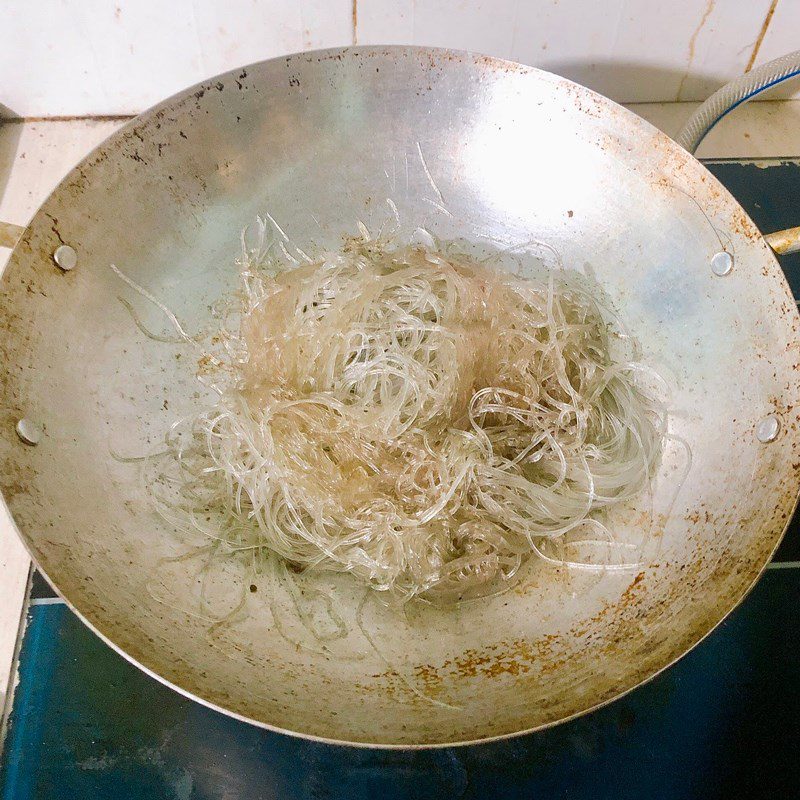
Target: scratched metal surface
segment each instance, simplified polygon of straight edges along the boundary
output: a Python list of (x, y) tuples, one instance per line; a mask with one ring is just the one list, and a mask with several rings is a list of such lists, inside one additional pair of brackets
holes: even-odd
[[(770, 571), (737, 613), (675, 667), (612, 706), (549, 730), (510, 740), (458, 750), (398, 752), (368, 751), (300, 741), (254, 728), (192, 704), (141, 674), (101, 643), (62, 608), (36, 606), (31, 612), (19, 668), (20, 678), (0, 769), (0, 797), (21, 800), (134, 797), (138, 800), (192, 800), (230, 795), (258, 800), (305, 798), (425, 798), (443, 796), (463, 799), (491, 797), (506, 800), (544, 795), (572, 798), (720, 798), (743, 795), (752, 799), (794, 796), (800, 786), (800, 763), (796, 757), (800, 695), (791, 689), (800, 677), (797, 602), (800, 591), (800, 569)], [(767, 231), (785, 225), (800, 200), (800, 163), (770, 165), (729, 162), (708, 165)], [(800, 531), (791, 526), (775, 557), (776, 561), (798, 560)], [(795, 291), (800, 290), (800, 254), (780, 260)], [(30, 593), (36, 598), (53, 597), (52, 589), (38, 576)]]
[[(443, 50), (364, 48), (288, 57), (219, 77), (137, 118), (86, 159), (45, 203), (15, 251), (3, 279), (0, 455), (3, 493), (32, 555), (71, 605), (93, 629), (142, 667), (189, 695), (244, 719), (302, 735), (380, 745), (430, 745), (491, 738), (555, 723), (617, 697), (673, 661), (706, 634), (745, 594), (772, 553), (795, 504), (799, 465), (797, 311), (780, 270), (749, 217), (704, 167), (635, 115), (565, 80), (520, 65)], [(516, 591), (453, 611), (415, 607), (406, 622), (370, 602), (363, 622), (381, 653), (371, 650), (354, 619), (363, 592), (346, 580), (319, 579), (319, 585), (334, 592), (350, 633), (337, 655), (301, 650), (273, 624), (270, 597), (293, 636), (303, 636), (285, 589), (264, 583), (247, 596), (247, 616), (210, 634), (194, 603), (198, 564), (171, 561), (188, 549), (151, 511), (132, 467), (112, 460), (108, 451), (141, 454), (175, 418), (198, 408), (197, 363), (141, 336), (116, 298), (123, 288), (107, 267), (113, 261), (164, 301), (192, 329), (209, 321), (208, 304), (230, 285), (241, 223), (269, 210), (296, 244), (311, 252), (338, 242), (361, 219), (372, 228), (387, 218), (386, 196), (396, 201), (405, 226), (426, 225), (444, 239), (525, 241), (534, 236), (556, 247), (566, 263), (594, 270), (642, 343), (647, 361), (676, 378), (674, 430), (693, 445), (692, 469), (672, 502), (686, 452), (669, 446), (655, 484), (654, 546), (648, 567), (633, 575), (578, 576), (536, 564)], [(227, 562), (209, 577), (209, 591), (223, 610), (245, 578), (243, 565)], [(36, 449), (20, 445), (12, 425), (24, 413), (44, 423), (45, 439)], [(735, 255), (736, 268), (725, 280), (713, 277), (707, 263), (722, 242)], [(49, 257), (63, 239), (78, 249), (79, 268), (63, 275)], [(767, 447), (755, 441), (754, 426), (769, 412), (781, 418), (781, 435)], [(635, 533), (648, 514), (636, 507), (616, 524)], [(408, 685), (454, 707), (447, 710), (409, 691)], [(140, 309), (148, 326), (159, 327), (158, 313)]]

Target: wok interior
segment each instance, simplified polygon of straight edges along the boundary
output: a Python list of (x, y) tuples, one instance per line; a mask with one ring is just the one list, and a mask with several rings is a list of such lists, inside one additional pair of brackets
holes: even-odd
[[(165, 102), (116, 134), (72, 173), (37, 215), (6, 271), (0, 317), (3, 328), (3, 491), (24, 539), (55, 587), (98, 632), (148, 670), (191, 695), (249, 720), (306, 735), (382, 745), (435, 744), (489, 738), (554, 723), (615, 697), (666, 666), (706, 633), (745, 593), (777, 544), (797, 494), (797, 313), (777, 266), (751, 222), (702, 166), (646, 123), (610, 102), (560, 78), (513, 64), (444, 51), (370, 48), (293, 56), (238, 70)], [(679, 438), (669, 440), (651, 495), (614, 520), (620, 535), (639, 536), (642, 526), (653, 525), (648, 567), (627, 572), (581, 572), (532, 561), (520, 585), (499, 596), (448, 608), (410, 604), (404, 616), (384, 607), (346, 576), (303, 579), (300, 598), (267, 573), (254, 577), (244, 559), (204, 564), (202, 557), (179, 559), (199, 543), (176, 534), (152, 511), (135, 465), (110, 455), (137, 456), (157, 449), (169, 424), (214, 399), (198, 383), (196, 353), (144, 337), (116, 297), (129, 299), (146, 327), (165, 332), (163, 314), (128, 290), (108, 268), (112, 262), (165, 303), (191, 331), (212, 324), (210, 304), (235, 286), (240, 228), (268, 211), (294, 243), (311, 253), (338, 246), (360, 221), (373, 231), (392, 216), (387, 197), (396, 204), (406, 237), (418, 226), (477, 250), (545, 242), (567, 266), (595, 274), (642, 345), (643, 359), (673, 384), (671, 432), (691, 445), (691, 469)], [(316, 589), (332, 597), (349, 633), (321, 647), (301, 622), (297, 602), (313, 616), (328, 613)], [(12, 426), (22, 413), (43, 422), (46, 436), (37, 448), (20, 445)], [(78, 269), (61, 274), (49, 256), (62, 239), (78, 251)], [(756, 441), (754, 427), (768, 413), (779, 417), (782, 433), (768, 446)], [(710, 273), (709, 258), (723, 247), (735, 255), (735, 270), (723, 280)], [(215, 627), (212, 620), (237, 606), (245, 585), (245, 612)]]

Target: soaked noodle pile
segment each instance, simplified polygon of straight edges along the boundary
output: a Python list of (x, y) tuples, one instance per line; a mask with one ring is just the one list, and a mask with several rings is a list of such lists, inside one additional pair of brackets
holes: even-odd
[(292, 569), (346, 571), (374, 589), (388, 591), (402, 599), (420, 595), (471, 596), (503, 586), (531, 556), (563, 562), (573, 553), (594, 553), (597, 565), (616, 561), (614, 535), (602, 521), (604, 510), (632, 499), (648, 486), (662, 447), (666, 421), (657, 403), (638, 384), (639, 369), (597, 288), (584, 276), (560, 269), (542, 270), (537, 278), (524, 279), (445, 250), (418, 246), (392, 247), (363, 238), (351, 241), (343, 251), (281, 273), (261, 252), (244, 249), (242, 291), (227, 317), (219, 362), (226, 376), (217, 406), (177, 426), (169, 441), (185, 498), (190, 498), (196, 527), (233, 550), (281, 556)]

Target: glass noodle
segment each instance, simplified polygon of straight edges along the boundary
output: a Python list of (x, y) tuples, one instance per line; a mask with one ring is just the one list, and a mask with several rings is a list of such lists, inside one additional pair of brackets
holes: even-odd
[(286, 269), (262, 248), (243, 247), (240, 291), (225, 312), (217, 363), (222, 364), (217, 405), (177, 424), (168, 438), (168, 463), (151, 483), (176, 488), (180, 499), (160, 509), (174, 521), (181, 518), (230, 551), (280, 556), (291, 569), (344, 571), (370, 587), (407, 599), (414, 596), (459, 598), (497, 591), (532, 557), (563, 563), (568, 543), (596, 556), (575, 565), (607, 568), (628, 563), (613, 556), (625, 548), (602, 521), (604, 510), (627, 502), (648, 488), (664, 442), (667, 415), (642, 384), (640, 366), (596, 283), (572, 270), (544, 269), (525, 279), (441, 246), (399, 245), (362, 235), (338, 252)]

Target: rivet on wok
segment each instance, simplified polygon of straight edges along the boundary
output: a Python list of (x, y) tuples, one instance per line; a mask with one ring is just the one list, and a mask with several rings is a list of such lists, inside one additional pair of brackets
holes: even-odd
[(733, 256), (725, 250), (715, 253), (711, 260), (711, 269), (714, 274), (721, 277), (729, 274), (733, 267)]
[(75, 268), (77, 264), (77, 254), (74, 248), (68, 245), (61, 245), (53, 252), (53, 258), (57, 266), (64, 271), (69, 271)]
[(21, 418), (16, 425), (16, 432), (20, 439), (25, 443), (31, 445), (36, 445), (40, 442), (42, 433), (40, 426), (26, 418)]
[(770, 415), (761, 420), (756, 427), (756, 435), (759, 441), (763, 443), (768, 443), (776, 439), (780, 429), (780, 422), (776, 416)]

